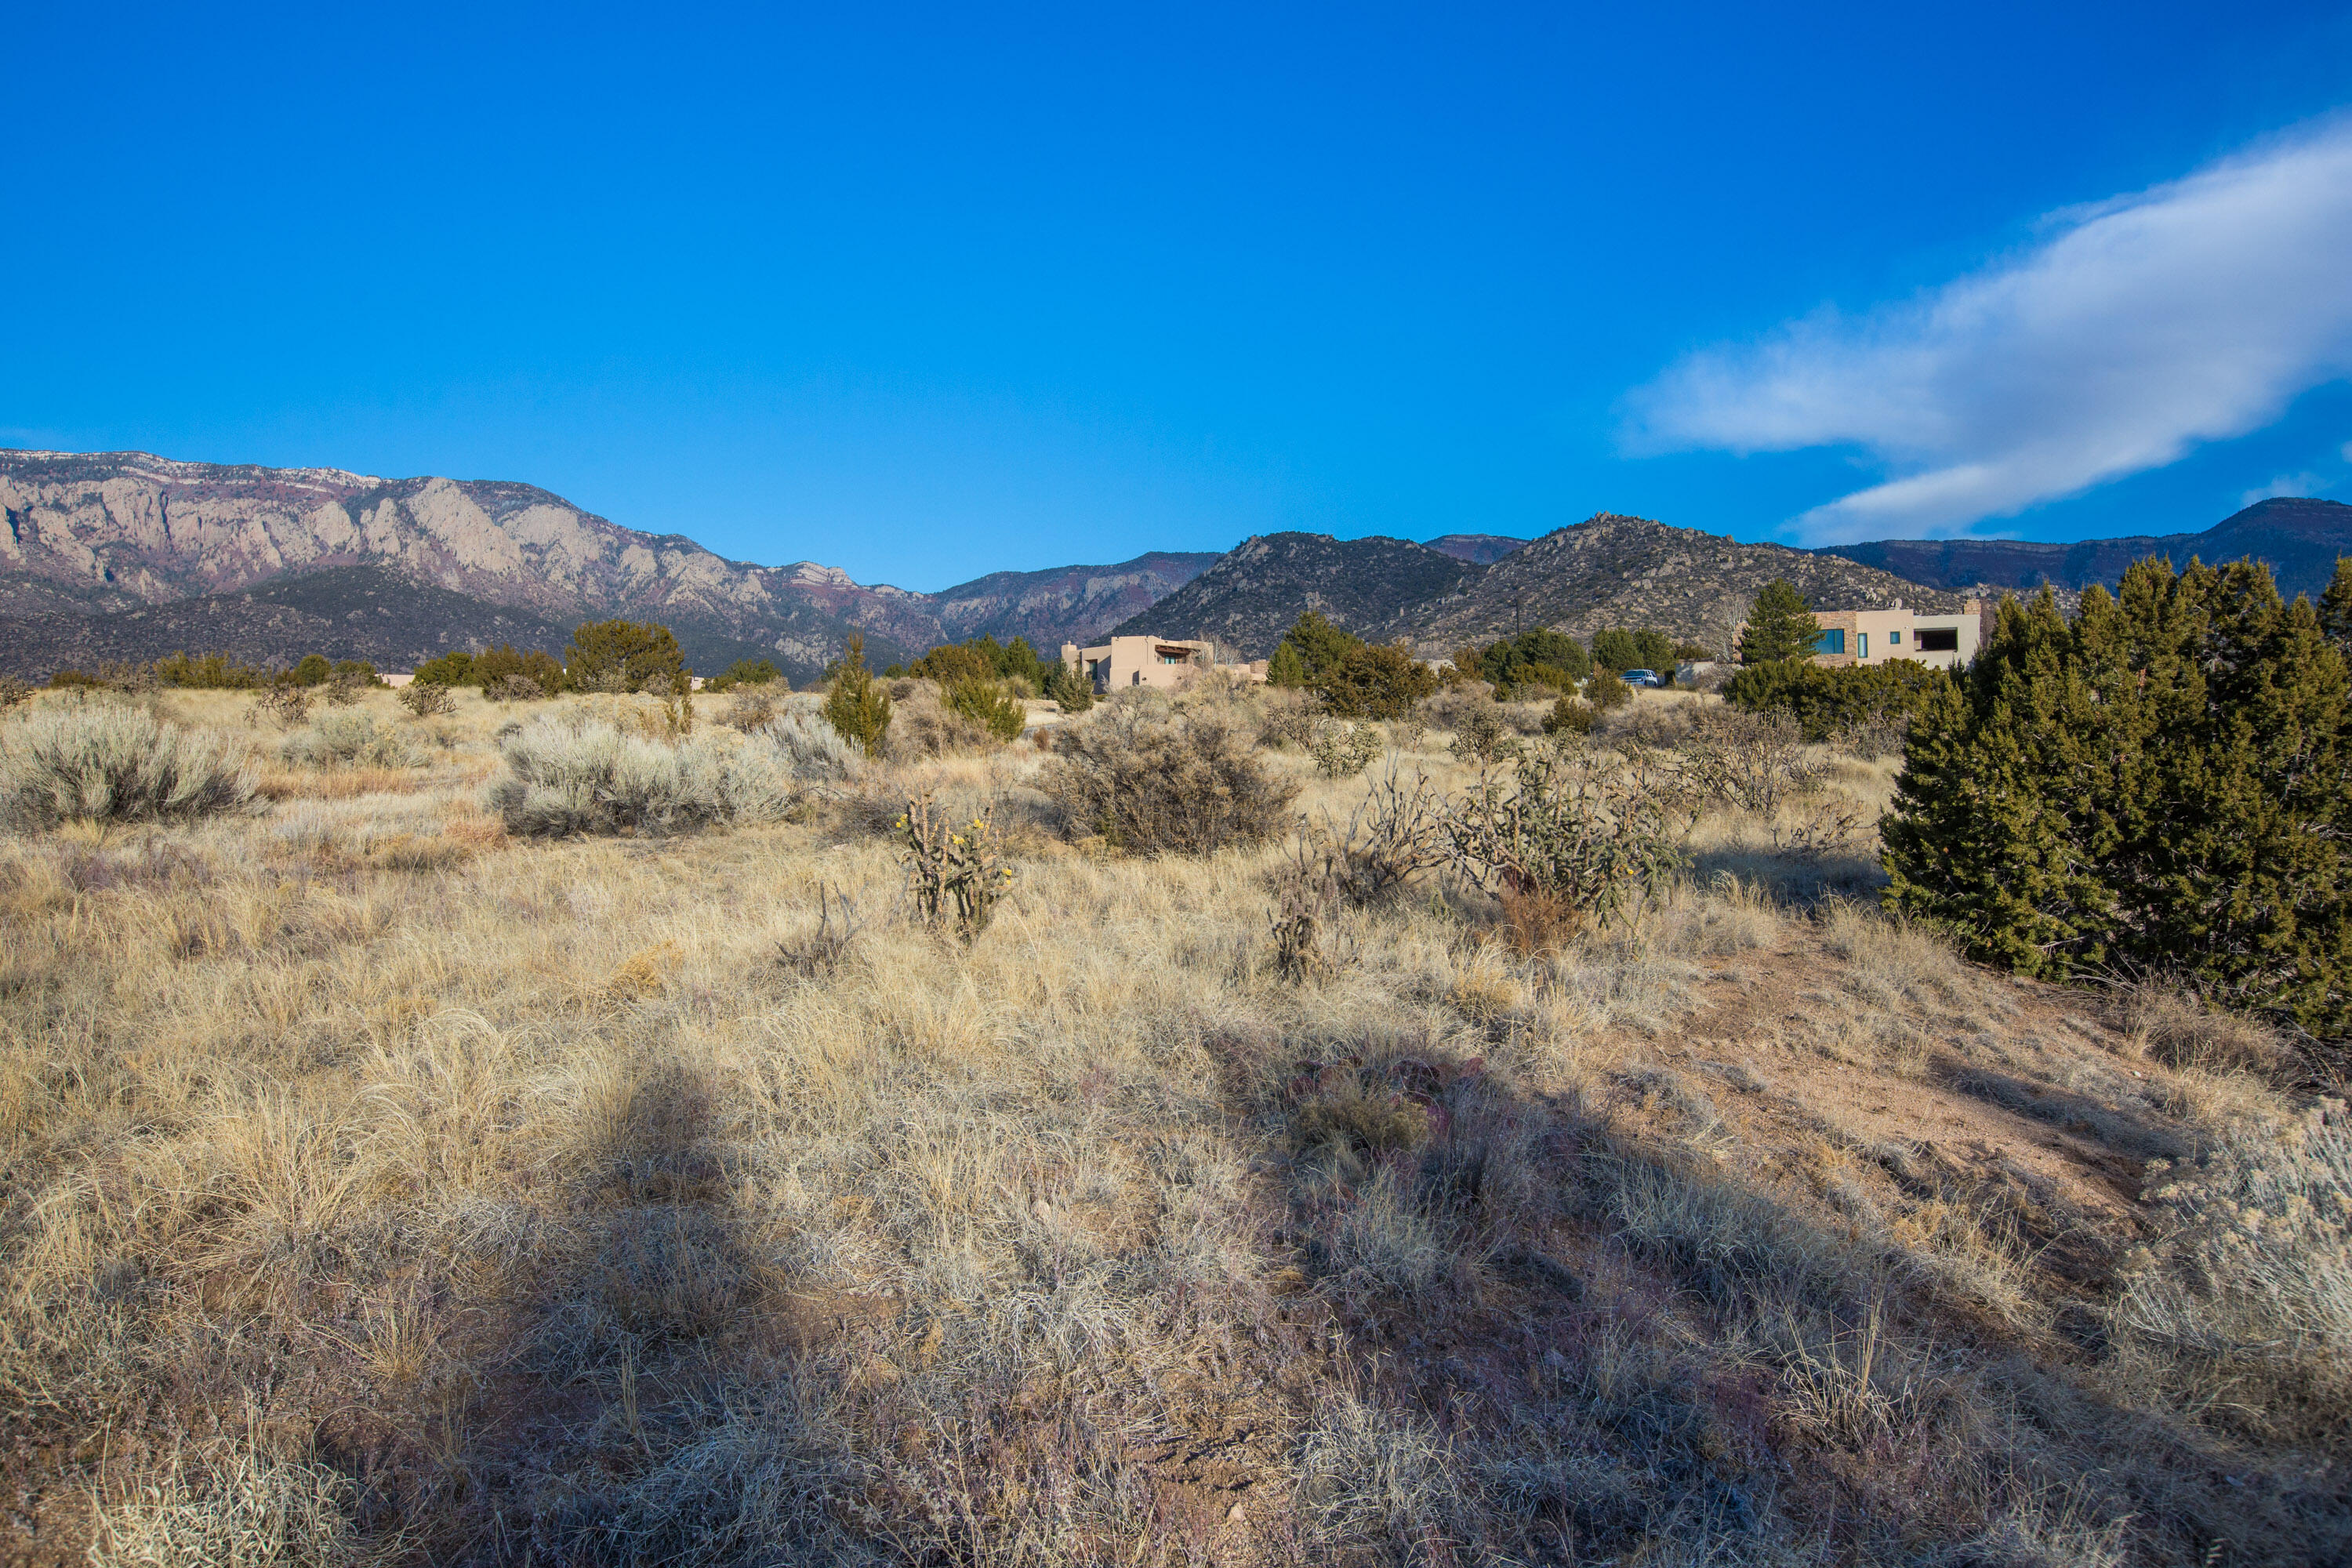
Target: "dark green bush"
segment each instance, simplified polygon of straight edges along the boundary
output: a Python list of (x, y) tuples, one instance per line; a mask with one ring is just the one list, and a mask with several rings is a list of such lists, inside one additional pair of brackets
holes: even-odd
[(1433, 694), (1438, 682), (1433, 671), (1402, 647), (1357, 643), (1322, 679), (1319, 688), (1332, 714), (1350, 718), (1394, 719), (1410, 710), (1423, 698)]
[(1632, 700), (1631, 689), (1618, 673), (1605, 668), (1596, 668), (1584, 683), (1583, 697), (1594, 710), (1605, 712), (1623, 706)]
[(2283, 604), (2265, 566), (2252, 560), (2219, 568), (2146, 560), (2127, 570), (2117, 598), (2095, 586), (2070, 625), (2046, 592), (2029, 605), (2004, 601), (1993, 636), (1963, 679), (1931, 686), (1911, 724), (1907, 763), (1884, 828), (1890, 907), (1951, 929), (1973, 956), (2050, 978), (2130, 970), (2176, 972), (2208, 998), (2287, 1017), (2318, 1036), (2352, 1035), (2352, 776), (2346, 657), (2306, 599)]
[(1010, 697), (996, 679), (973, 675), (948, 683), (942, 696), (946, 707), (984, 729), (1006, 743), (1018, 739), (1027, 722), (1023, 704)]
[(1538, 627), (1455, 657), (1458, 668), (1465, 654), (1472, 660), (1468, 672), (1491, 682), (1498, 698), (1506, 698), (1520, 684), (1552, 684), (1540, 671), (1562, 671), (1573, 681), (1582, 681), (1593, 665), (1583, 646), (1566, 634), (1546, 627)]
[(156, 675), (166, 685), (187, 689), (252, 689), (269, 683), (269, 673), (251, 666), (234, 663), (226, 653), (215, 652), (193, 659), (183, 650), (157, 661)]
[(1920, 707), (1930, 691), (1951, 679), (1946, 672), (1916, 660), (1897, 659), (1880, 665), (1830, 668), (1801, 660), (1786, 660), (1744, 666), (1726, 684), (1723, 695), (1728, 704), (1753, 713), (1784, 712), (1798, 721), (1806, 740), (1817, 742), (1880, 724), (1900, 729)]
[(1558, 699), (1544, 721), (1543, 728), (1547, 734), (1590, 734), (1594, 727), (1599, 715), (1592, 707), (1570, 696), (1564, 695)]
[(1633, 630), (1620, 627), (1605, 629), (1593, 635), (1591, 656), (1595, 666), (1621, 674), (1632, 668), (1648, 668), (1671, 674), (1676, 664), (1675, 642), (1664, 633), (1649, 628)]
[(581, 691), (650, 691), (667, 696), (688, 675), (681, 649), (673, 633), (664, 626), (617, 620), (583, 624), (575, 628), (564, 658), (567, 684)]
[(891, 720), (891, 700), (877, 689), (866, 665), (862, 635), (850, 636), (843, 657), (828, 672), (831, 683), (823, 711), (825, 719), (845, 739), (861, 746), (868, 757), (878, 755)]

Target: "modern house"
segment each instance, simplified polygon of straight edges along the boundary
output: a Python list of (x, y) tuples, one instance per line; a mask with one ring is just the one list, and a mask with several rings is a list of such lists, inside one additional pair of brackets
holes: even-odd
[(1097, 694), (1129, 686), (1174, 689), (1211, 672), (1242, 683), (1263, 683), (1267, 678), (1268, 660), (1221, 659), (1219, 645), (1213, 638), (1172, 639), (1145, 636), (1114, 637), (1103, 645), (1083, 648), (1071, 642), (1062, 645), (1063, 664), (1090, 679)]
[(1822, 629), (1813, 658), (1815, 663), (1831, 667), (1884, 664), (1895, 659), (1911, 659), (1944, 668), (1963, 668), (1973, 659), (1985, 634), (1986, 606), (1980, 599), (1969, 598), (1957, 615), (1924, 615), (1904, 605), (1900, 600), (1885, 609), (1815, 611), (1815, 618)]

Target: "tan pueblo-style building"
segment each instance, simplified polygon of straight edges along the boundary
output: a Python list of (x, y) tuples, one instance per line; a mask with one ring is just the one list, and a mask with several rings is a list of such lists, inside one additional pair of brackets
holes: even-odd
[(1885, 664), (1896, 659), (1911, 659), (1943, 668), (1962, 668), (1973, 659), (1984, 637), (1988, 608), (1982, 600), (1971, 597), (1956, 615), (1926, 615), (1905, 606), (1900, 600), (1885, 609), (1815, 611), (1815, 618), (1822, 630), (1811, 661), (1828, 667)]
[(1102, 645), (1082, 648), (1073, 643), (1064, 643), (1061, 655), (1065, 666), (1088, 678), (1099, 695), (1125, 687), (1177, 688), (1212, 672), (1243, 684), (1263, 683), (1267, 679), (1268, 660), (1220, 660), (1218, 644), (1213, 638), (1172, 639), (1144, 636), (1114, 637)]

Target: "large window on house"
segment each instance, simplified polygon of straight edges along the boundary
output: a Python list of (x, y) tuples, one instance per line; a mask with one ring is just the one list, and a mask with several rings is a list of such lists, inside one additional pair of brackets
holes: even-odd
[(1916, 646), (1921, 652), (1957, 652), (1958, 646), (1958, 629), (1955, 627), (1923, 627), (1916, 630)]
[(1846, 634), (1843, 628), (1829, 628), (1821, 632), (1814, 651), (1818, 654), (1843, 655), (1846, 650)]

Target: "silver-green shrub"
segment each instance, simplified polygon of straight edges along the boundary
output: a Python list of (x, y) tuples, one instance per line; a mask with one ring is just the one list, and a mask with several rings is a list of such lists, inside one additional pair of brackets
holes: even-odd
[(501, 750), (509, 773), (491, 785), (488, 803), (514, 835), (545, 837), (588, 834), (669, 835), (730, 822), (771, 821), (784, 816), (799, 795), (789, 755), (772, 743), (738, 744), (731, 738), (707, 731), (675, 744), (625, 734), (608, 721), (542, 720), (526, 726), (506, 740)]
[(379, 729), (372, 716), (363, 711), (338, 710), (324, 713), (309, 728), (291, 734), (281, 744), (280, 756), (290, 764), (315, 766), (354, 765), (394, 768), (421, 765), (425, 752), (408, 735), (397, 730)]
[(0, 820), (19, 831), (51, 826), (67, 820), (131, 821), (180, 820), (247, 807), (254, 797), (255, 778), (235, 744), (214, 731), (189, 731), (160, 721), (142, 708), (93, 703), (39, 711), (0, 728)]
[(793, 702), (749, 734), (751, 743), (769, 747), (782, 758), (795, 778), (811, 783), (845, 782), (860, 776), (868, 765), (863, 749), (844, 738), (824, 717), (814, 702)]

